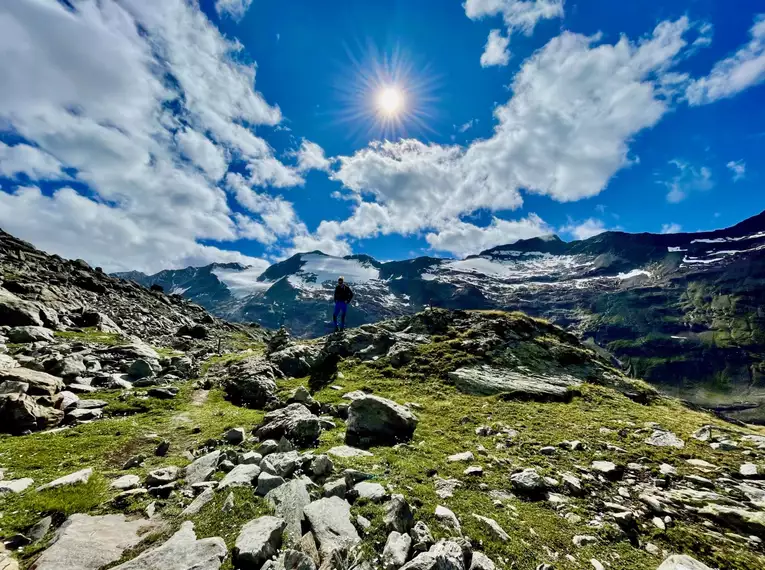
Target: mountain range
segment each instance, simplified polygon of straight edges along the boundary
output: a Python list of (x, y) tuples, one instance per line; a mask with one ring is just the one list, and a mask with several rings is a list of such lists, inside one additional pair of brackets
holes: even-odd
[(230, 321), (257, 322), (269, 328), (285, 327), (295, 336), (310, 337), (325, 334), (330, 326), (331, 295), (337, 277), (343, 275), (357, 293), (347, 323), (355, 326), (415, 312), (429, 305), (452, 309), (519, 310), (563, 326), (580, 338), (613, 354), (630, 373), (660, 386), (663, 390), (701, 405), (716, 407), (745, 420), (765, 420), (765, 355), (765, 211), (730, 228), (706, 232), (666, 234), (605, 232), (585, 240), (565, 242), (554, 234), (498, 246), (464, 259), (421, 257), (408, 260), (381, 262), (363, 254), (336, 258), (318, 251), (298, 254), (273, 265), (262, 273), (238, 264), (213, 264), (204, 267), (162, 271), (153, 275), (134, 272), (116, 274), (145, 286), (161, 285), (167, 294), (180, 294)]

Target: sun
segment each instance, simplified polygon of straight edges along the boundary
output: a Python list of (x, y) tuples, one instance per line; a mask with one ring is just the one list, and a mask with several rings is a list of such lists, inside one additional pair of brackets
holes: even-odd
[(394, 117), (403, 112), (405, 104), (405, 98), (403, 90), (396, 86), (385, 86), (378, 92), (376, 101), (378, 110), (380, 113), (388, 117)]

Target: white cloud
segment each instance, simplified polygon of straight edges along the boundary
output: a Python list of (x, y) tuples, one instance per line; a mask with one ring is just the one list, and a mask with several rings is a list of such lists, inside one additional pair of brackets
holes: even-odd
[(718, 100), (731, 97), (744, 90), (765, 81), (765, 14), (761, 14), (755, 17), (755, 22), (750, 30), (751, 40), (732, 55), (716, 63), (708, 76), (693, 81), (687, 88), (686, 97), (691, 105), (699, 105), (708, 104)]
[(732, 173), (732, 178), (734, 182), (736, 182), (745, 178), (746, 170), (746, 164), (742, 159), (737, 161), (731, 161), (726, 164), (726, 166)]
[(682, 231), (682, 226), (676, 223), (667, 223), (662, 225), (661, 232), (663, 234), (671, 234), (678, 233)]
[(252, 130), (259, 125), (277, 125), (281, 119), (280, 108), (268, 104), (255, 89), (255, 66), (240, 56), (241, 44), (223, 37), (193, 2), (178, 0), (147, 2), (140, 0), (80, 0), (70, 9), (56, 0), (17, 0), (0, 4), (0, 75), (5, 79), (0, 94), (0, 122), (35, 147), (4, 148), (3, 169), (19, 170), (19, 159), (31, 178), (69, 179), (60, 168), (73, 168), (77, 181), (87, 184), (93, 196), (78, 195), (71, 187), (45, 197), (36, 187), (1, 193), (3, 227), (60, 255), (81, 257), (111, 269), (155, 270), (216, 261), (257, 261), (241, 254), (199, 244), (197, 240), (232, 241), (244, 235), (269, 243), (271, 236), (256, 229), (259, 222), (276, 236), (287, 204), (276, 197), (265, 218), (248, 221), (231, 211), (225, 191), (218, 186), (233, 158), (246, 162), (251, 185), (284, 187), (304, 182), (294, 170), (278, 161), (269, 145)]
[(437, 232), (429, 233), (424, 237), (432, 249), (451, 253), (460, 256), (464, 256), (477, 253), (495, 246), (512, 243), (520, 239), (526, 239), (552, 233), (552, 228), (536, 214), (530, 213), (527, 217), (516, 220), (506, 220), (494, 217), (490, 225), (483, 227), (457, 220)]
[(482, 67), (497, 66), (506, 66), (510, 60), (509, 44), (510, 40), (509, 36), (502, 36), (501, 30), (495, 29), (490, 31), (483, 53), (480, 59), (480, 63)]
[(62, 165), (58, 160), (34, 147), (24, 144), (9, 146), (0, 141), (0, 176), (14, 178), (23, 173), (33, 180), (58, 179), (66, 176), (61, 170)]
[(570, 234), (577, 240), (584, 240), (595, 236), (607, 231), (610, 231), (600, 219), (590, 218), (580, 223), (571, 222), (567, 225), (560, 228), (560, 232)]
[(682, 18), (674, 22), (661, 22), (651, 36), (633, 44), (624, 36), (615, 44), (599, 43), (599, 39), (565, 32), (526, 60), (512, 82), (512, 98), (495, 109), (497, 124), (491, 137), (473, 142), (469, 147), (428, 144), (414, 140), (375, 142), (351, 156), (338, 157), (339, 167), (332, 177), (341, 182), (358, 203), (351, 217), (339, 222), (325, 222), (319, 227), (329, 234), (363, 237), (389, 233), (413, 234), (425, 229), (443, 230), (466, 214), (481, 209), (497, 211), (517, 208), (523, 204), (522, 191), (546, 195), (562, 203), (599, 195), (613, 175), (636, 160), (628, 156), (630, 142), (639, 132), (656, 124), (668, 110), (673, 91), (661, 82), (687, 44), (682, 35), (689, 29), (688, 19)]
[(297, 158), (297, 171), (303, 173), (313, 169), (328, 172), (332, 162), (326, 158), (323, 148), (316, 143), (303, 139), (300, 148), (292, 154)]
[(683, 160), (675, 159), (668, 162), (678, 170), (671, 180), (662, 183), (669, 189), (667, 196), (667, 201), (671, 203), (678, 203), (684, 200), (691, 193), (697, 191), (708, 191), (714, 186), (711, 170), (707, 167), (698, 167), (690, 164)]
[(478, 121), (477, 119), (472, 119), (457, 127), (455, 126), (456, 130), (461, 133), (464, 133), (473, 128), (474, 126)]
[(216, 0), (215, 4), (215, 8), (217, 12), (221, 17), (225, 15), (238, 22), (242, 18), (249, 8), (253, 0)]

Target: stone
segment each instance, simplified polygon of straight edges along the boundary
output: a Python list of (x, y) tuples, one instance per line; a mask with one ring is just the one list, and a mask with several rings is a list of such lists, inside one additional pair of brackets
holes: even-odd
[(759, 511), (752, 511), (736, 507), (709, 503), (698, 510), (698, 514), (711, 518), (726, 526), (735, 529), (741, 529), (756, 536), (760, 536), (765, 535), (765, 512)]
[(537, 472), (534, 468), (527, 468), (520, 472), (511, 475), (510, 480), (513, 489), (520, 494), (531, 496), (537, 496), (541, 494), (546, 490), (547, 486), (544, 480)]
[(27, 386), (25, 393), (31, 396), (47, 396), (52, 398), (55, 394), (64, 390), (64, 384), (61, 378), (41, 371), (33, 370), (29, 368), (19, 367), (20, 368), (0, 369), (0, 382), (11, 381), (26, 384)]
[(687, 555), (672, 555), (663, 561), (657, 570), (712, 570), (711, 568)]
[(484, 554), (479, 552), (474, 552), (472, 556), (472, 561), (469, 570), (496, 570), (496, 567), (492, 560)]
[(40, 314), (40, 310), (36, 304), (22, 299), (0, 286), (0, 326), (43, 326), (43, 322)]
[(598, 560), (593, 558), (594, 559), (590, 559), (590, 563), (594, 570), (606, 570), (603, 564)]
[(285, 521), (288, 544), (296, 544), (302, 536), (302, 524), (304, 516), (304, 509), (311, 501), (307, 486), (306, 479), (292, 479), (272, 490), (265, 495), (266, 500), (273, 506), (276, 515)]
[(175, 466), (167, 466), (169, 467), (160, 468), (149, 472), (146, 478), (145, 483), (147, 487), (157, 487), (169, 484), (177, 480), (180, 474), (180, 469)]
[(484, 471), (481, 466), (468, 466), (463, 472), (463, 474), (469, 477), (478, 477), (483, 475)]
[(716, 466), (704, 460), (698, 459), (689, 459), (685, 461), (689, 465), (700, 470), (709, 472), (717, 469)]
[(317, 546), (312, 532), (309, 531), (302, 536), (298, 544), (297, 549), (309, 556), (317, 567), (320, 565), (321, 561)]
[(752, 463), (745, 463), (740, 466), (739, 470), (739, 474), (744, 478), (757, 478), (759, 475), (759, 473), (757, 465)]
[(510, 538), (507, 532), (493, 519), (479, 515), (474, 513), (472, 516), (489, 530), (490, 534), (496, 539), (503, 542), (507, 542)]
[(666, 476), (667, 475), (676, 475), (677, 471), (675, 467), (666, 463), (662, 463), (659, 468), (661, 474)]
[[(53, 521), (51, 516), (46, 516), (40, 520), (32, 527), (28, 533), (28, 536), (32, 544), (37, 543), (45, 537), (51, 528)], [(0, 565), (0, 570), (4, 568)]]
[[(420, 554), (403, 566), (400, 570), (436, 570), (437, 561), (435, 557), (428, 552)], [(464, 564), (463, 566), (461, 570), (464, 570)]]
[(124, 551), (137, 545), (142, 540), (143, 531), (151, 524), (144, 520), (129, 520), (122, 514), (91, 516), (83, 514), (74, 514), (66, 520), (56, 533), (53, 544), (37, 559), (34, 566), (35, 570), (98, 570), (120, 559)]
[(277, 562), (277, 570), (316, 570), (316, 565), (312, 559), (306, 554), (297, 550), (288, 549), (283, 552)]
[(42, 430), (60, 425), (64, 418), (64, 413), (54, 408), (43, 405), (27, 394), (7, 394), (0, 397), (0, 431), (16, 434), (20, 434), (29, 431)]
[(595, 536), (589, 535), (575, 535), (572, 540), (573, 544), (578, 548), (586, 546), (597, 543), (599, 539)]
[(461, 536), (461, 526), (459, 521), (453, 511), (441, 505), (437, 505), (434, 512), (436, 518), (443, 526)]
[(222, 386), (228, 397), (235, 404), (258, 409), (262, 409), (269, 403), (277, 400), (275, 379), (283, 376), (281, 372), (271, 363), (260, 357), (252, 357), (240, 362), (235, 363), (229, 367), (228, 376), (224, 379)]
[(396, 531), (392, 531), (388, 537), (382, 553), (381, 561), (383, 570), (397, 570), (406, 563), (411, 546), (412, 540), (409, 535), (400, 533)]
[(154, 370), (149, 360), (140, 358), (133, 361), (127, 370), (127, 374), (132, 378), (137, 380), (148, 377), (152, 377), (155, 375)]
[(281, 518), (270, 516), (264, 516), (253, 520), (244, 525), (237, 538), (232, 553), (234, 564), (242, 570), (257, 570), (269, 559), (276, 554), (282, 543), (282, 534), (286, 527), (285, 521)]
[(36, 489), (37, 492), (69, 486), (85, 484), (89, 481), (93, 473), (92, 468), (87, 468), (62, 477), (41, 486)]
[(356, 524), (358, 528), (365, 532), (369, 530), (372, 526), (372, 522), (368, 519), (359, 514), (356, 518)]
[(217, 489), (222, 490), (232, 487), (246, 487), (254, 485), (261, 471), (259, 466), (255, 465), (243, 464), (245, 465), (238, 465), (226, 475), (220, 483)]
[(378, 483), (364, 481), (355, 485), (353, 488), (358, 494), (358, 498), (367, 500), (373, 502), (379, 502), (385, 499), (387, 492), (383, 486)]
[(207, 488), (193, 500), (191, 504), (182, 511), (181, 516), (184, 517), (190, 517), (199, 513), (205, 505), (209, 503), (214, 497), (214, 490), (210, 488)]
[(436, 476), (434, 479), (435, 490), (437, 497), (444, 499), (452, 497), (456, 489), (462, 486), (462, 483), (456, 479), (446, 479)]
[(645, 443), (649, 445), (661, 447), (672, 447), (680, 449), (684, 448), (685, 442), (673, 433), (668, 431), (655, 430), (650, 437), (645, 440)]
[(314, 442), (321, 432), (320, 419), (303, 405), (299, 403), (295, 403), (283, 408), (266, 413), (262, 424), (254, 434), (260, 439), (277, 439), (284, 437), (297, 444), (308, 445)]
[(235, 500), (233, 490), (227, 496), (221, 509), (225, 513), (231, 512), (235, 506)]
[(259, 453), (250, 451), (244, 453), (238, 454), (237, 459), (237, 464), (253, 464), (258, 465), (261, 463), (263, 456)]
[(412, 539), (413, 544), (412, 546), (415, 551), (427, 551), (434, 542), (432, 534), (428, 526), (422, 521), (418, 521), (409, 532)]
[(653, 517), (651, 520), (652, 524), (657, 528), (662, 531), (666, 530), (666, 526), (662, 518), (658, 517)]
[(291, 451), (283, 453), (274, 453), (267, 456), (262, 460), (260, 466), (263, 471), (286, 478), (290, 477), (298, 468), (302, 466), (303, 459), (297, 451)]
[(92, 421), (96, 419), (100, 419), (103, 415), (103, 410), (99, 408), (94, 408), (92, 409), (78, 409), (72, 410), (66, 414), (65, 419), (67, 422), (82, 423)]
[(551, 456), (556, 454), (557, 453), (557, 449), (553, 446), (546, 446), (541, 448), (540, 448), (539, 452), (543, 455)]
[(570, 399), (575, 388), (581, 384), (580, 380), (568, 375), (533, 375), (512, 370), (496, 368), (489, 366), (481, 366), (473, 368), (462, 368), (448, 374), (449, 378), (459, 390), (469, 394), (480, 395), (486, 395), (505, 394), (508, 398), (543, 401), (566, 401)]
[(329, 497), (334, 496), (344, 499), (346, 495), (347, 489), (347, 484), (345, 478), (341, 478), (333, 481), (326, 482), (324, 485), (324, 491), (323, 493), (325, 497)]
[(561, 478), (564, 491), (570, 495), (580, 497), (584, 495), (584, 489), (580, 479), (574, 475), (570, 473), (562, 473)]
[(123, 491), (137, 488), (140, 484), (140, 477), (132, 474), (128, 474), (118, 478), (111, 483), (110, 488)]
[(326, 454), (322, 454), (315, 457), (311, 462), (310, 468), (314, 476), (321, 477), (326, 476), (332, 472), (334, 466), (332, 461)]
[(401, 533), (406, 533), (410, 531), (414, 525), (413, 513), (409, 505), (403, 495), (398, 494), (394, 494), (384, 507), (384, 516), (383, 520), (385, 525), (388, 530), (394, 530)]
[(218, 570), (227, 555), (227, 549), (224, 541), (220, 537), (197, 539), (192, 522), (186, 521), (181, 526), (180, 530), (162, 545), (144, 552), (132, 560), (112, 569), (116, 570)]
[(374, 455), (370, 452), (345, 445), (340, 446), (336, 446), (328, 450), (327, 453), (334, 456), (343, 458), (362, 457), (371, 457)]
[(413, 435), (417, 424), (417, 417), (406, 408), (390, 400), (376, 396), (366, 395), (365, 397), (354, 400), (349, 407), (345, 441), (347, 445), (367, 448), (376, 445), (391, 445), (396, 443), (409, 441)]
[(123, 464), (122, 469), (125, 470), (132, 469), (137, 467), (141, 467), (146, 459), (145, 455), (137, 455), (130, 458)]
[(204, 455), (195, 460), (185, 468), (185, 476), (186, 484), (190, 486), (202, 482), (209, 481), (213, 476), (217, 470), (221, 455), (221, 451), (217, 450)]
[(329, 497), (320, 499), (307, 505), (304, 510), (305, 515), (309, 522), (311, 528), (318, 543), (322, 559), (329, 557), (335, 551), (345, 552), (360, 542), (360, 538), (350, 519), (350, 505), (345, 501), (336, 497)]
[(466, 570), (470, 565), (470, 560), (472, 557), (472, 553), (469, 549), (469, 545), (467, 545), (468, 550), (460, 543), (455, 540), (441, 540), (429, 549), (429, 554), (436, 559), (436, 566), (437, 570)]
[(8, 332), (8, 340), (12, 343), (31, 343), (43, 341), (46, 342), (51, 342), (54, 340), (53, 331), (44, 327), (36, 326), (22, 326), (11, 328)]
[(224, 434), (223, 439), (228, 443), (233, 445), (237, 445), (243, 442), (246, 436), (245, 428), (239, 427), (237, 428), (233, 428), (229, 430)]
[(152, 387), (147, 391), (148, 396), (160, 399), (172, 399), (176, 397), (179, 392), (179, 389), (175, 387), (159, 386), (161, 387)]
[(23, 492), (33, 484), (34, 480), (30, 478), (20, 478), (22, 479), (10, 480), (4, 480), (0, 481), (0, 496), (7, 494), (17, 494)]
[(623, 469), (612, 462), (608, 461), (593, 461), (591, 464), (591, 469), (597, 473), (602, 474), (606, 479), (613, 480), (611, 481), (620, 479), (623, 473)]
[(280, 476), (263, 471), (258, 475), (256, 493), (261, 496), (266, 496), (271, 491), (277, 488), (285, 483), (285, 479)]
[(474, 460), (474, 454), (470, 451), (466, 451), (464, 452), (451, 455), (447, 458), (449, 462), (469, 462)]

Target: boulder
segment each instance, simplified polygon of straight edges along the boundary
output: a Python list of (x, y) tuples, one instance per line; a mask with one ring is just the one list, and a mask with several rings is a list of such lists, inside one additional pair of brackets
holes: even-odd
[(356, 484), (353, 489), (357, 494), (359, 499), (367, 500), (373, 502), (381, 502), (387, 495), (387, 491), (381, 484), (368, 481), (363, 481)]
[(328, 558), (335, 552), (345, 552), (360, 542), (360, 538), (350, 519), (350, 505), (345, 501), (337, 497), (329, 497), (320, 499), (306, 506), (304, 512), (318, 543), (322, 559)]
[(300, 344), (295, 344), (282, 349), (269, 355), (269, 359), (285, 376), (292, 377), (303, 377), (309, 375), (314, 364), (315, 364), (320, 348), (315, 346)]
[(120, 559), (124, 551), (137, 545), (143, 539), (143, 533), (150, 524), (143, 519), (129, 520), (122, 514), (91, 516), (83, 514), (74, 514), (64, 522), (57, 532), (53, 543), (37, 560), (33, 566), (34, 570), (98, 570)]
[(256, 493), (261, 496), (266, 496), (271, 491), (277, 488), (285, 483), (285, 479), (283, 477), (263, 471), (258, 475)]
[(383, 570), (397, 570), (406, 563), (411, 546), (412, 540), (409, 535), (400, 533), (396, 531), (392, 531), (389, 535), (383, 550), (381, 561)]
[(712, 570), (710, 567), (686, 555), (673, 555), (664, 560), (657, 570)]
[(179, 388), (173, 387), (161, 386), (163, 387), (154, 387), (150, 388), (147, 392), (148, 396), (160, 399), (172, 399), (176, 397), (179, 392)]
[(233, 428), (229, 430), (224, 434), (223, 439), (228, 443), (232, 445), (237, 445), (243, 442), (246, 436), (245, 428), (239, 427), (237, 428)]
[(319, 418), (308, 410), (305, 406), (299, 403), (295, 403), (283, 408), (266, 413), (262, 425), (256, 430), (255, 435), (260, 439), (277, 439), (284, 437), (297, 444), (304, 445), (312, 443), (317, 439), (321, 431)]
[(26, 394), (8, 394), (0, 396), (0, 431), (17, 434), (27, 431), (42, 430), (60, 425), (64, 418), (64, 413), (51, 407), (39, 405), (33, 398)]
[(149, 472), (145, 482), (147, 487), (157, 487), (167, 485), (177, 480), (180, 474), (180, 469), (175, 466), (167, 466), (169, 467), (160, 468)]
[[(472, 556), (472, 561), (469, 570), (496, 570), (496, 567), (492, 560), (484, 554), (479, 552), (475, 552)], [(537, 566), (537, 570), (548, 570), (543, 567), (547, 565), (541, 565)], [(552, 570), (552, 566), (548, 569)]]
[(311, 482), (301, 478), (295, 478), (270, 491), (265, 497), (272, 506), (276, 515), (285, 521), (288, 544), (296, 544), (302, 536), (302, 523), (304, 516), (304, 509), (311, 501), (307, 486)]
[(437, 570), (468, 570), (472, 557), (472, 552), (461, 544), (455, 540), (440, 540), (429, 550), (429, 554), (435, 558)]
[(86, 484), (90, 479), (93, 473), (92, 468), (87, 468), (59, 478), (46, 484), (41, 486), (36, 489), (37, 492), (69, 486)]
[(276, 563), (276, 570), (316, 570), (316, 565), (309, 555), (297, 550), (288, 549), (282, 553)]
[(261, 461), (260, 466), (261, 470), (284, 478), (290, 477), (303, 463), (303, 459), (297, 451), (289, 451), (284, 453), (274, 453), (267, 456)]
[(412, 548), (416, 551), (423, 552), (428, 550), (434, 544), (434, 539), (428, 526), (422, 521), (418, 521), (409, 532), (412, 539)]
[(0, 382), (10, 381), (23, 383), (28, 385), (26, 393), (32, 396), (44, 396), (53, 397), (55, 394), (64, 390), (64, 384), (61, 378), (42, 372), (26, 368), (14, 368), (8, 369), (0, 370)]
[(376, 445), (388, 445), (408, 441), (412, 438), (418, 419), (407, 408), (387, 399), (367, 394), (364, 398), (354, 399), (350, 405), (345, 440), (347, 445), (365, 448)]
[(680, 449), (684, 448), (685, 444), (683, 440), (673, 433), (668, 431), (655, 430), (645, 441), (646, 444), (659, 447), (672, 447)]
[(54, 339), (53, 331), (44, 327), (36, 326), (23, 326), (11, 328), (8, 332), (8, 338), (11, 343), (30, 343), (43, 341), (46, 342), (52, 342)]
[(31, 486), (34, 482), (34, 480), (30, 478), (21, 478), (23, 479), (11, 480), (6, 480), (0, 481), (0, 496), (7, 494), (17, 494), (22, 492)]
[(225, 476), (218, 486), (218, 490), (222, 490), (231, 487), (244, 487), (253, 486), (261, 470), (257, 465), (246, 464), (244, 465), (238, 465)]
[(409, 505), (403, 496), (399, 494), (394, 494), (384, 507), (384, 523), (387, 529), (396, 531), (402, 533), (408, 533), (412, 528), (414, 524), (413, 514)]
[(610, 480), (616, 480), (620, 479), (623, 473), (623, 468), (610, 461), (597, 460), (592, 462), (591, 465), (592, 470)]
[(136, 380), (154, 376), (155, 374), (154, 368), (149, 360), (140, 358), (132, 362), (127, 371), (128, 376)]
[(34, 303), (22, 299), (0, 286), (0, 326), (43, 326), (44, 324), (41, 318), (39, 307)]
[(460, 522), (453, 511), (441, 505), (437, 505), (434, 512), (435, 517), (444, 527), (458, 535), (462, 534)]
[(528, 496), (538, 496), (544, 493), (547, 487), (545, 480), (537, 472), (534, 468), (527, 468), (520, 472), (511, 475), (510, 480), (512, 487), (517, 493)]
[(130, 561), (113, 568), (115, 570), (218, 570), (228, 553), (224, 540), (220, 537), (208, 538), (198, 540), (194, 531), (194, 524), (188, 521), (182, 524), (180, 530), (162, 545), (147, 551)]
[(223, 388), (228, 398), (235, 404), (258, 409), (263, 408), (269, 403), (277, 400), (275, 379), (284, 377), (280, 371), (268, 361), (260, 357), (253, 357), (242, 361), (233, 363), (227, 370), (227, 374), (222, 383)]
[(507, 542), (510, 538), (507, 532), (498, 524), (496, 520), (480, 515), (473, 513), (473, 517), (486, 528), (493, 537), (494, 538), (502, 542)]
[(216, 450), (197, 459), (185, 468), (185, 476), (186, 484), (190, 486), (210, 480), (215, 473), (221, 456), (221, 452)]
[(282, 541), (282, 534), (286, 527), (285, 521), (281, 518), (270, 516), (264, 516), (246, 523), (240, 532), (236, 540), (232, 554), (235, 565), (242, 570), (258, 570), (268, 560), (277, 553)]
[(140, 485), (140, 477), (132, 474), (128, 474), (120, 477), (112, 482), (110, 486), (113, 489), (124, 491), (136, 488)]
[(212, 488), (207, 488), (193, 500), (191, 504), (182, 511), (181, 516), (184, 517), (189, 517), (194, 516), (199, 513), (206, 504), (213, 500), (214, 496), (214, 492)]
[(179, 328), (176, 332), (176, 336), (187, 336), (196, 339), (206, 339), (209, 335), (209, 331), (207, 327), (201, 324), (196, 323), (191, 325), (184, 325)]
[(565, 375), (533, 375), (503, 368), (496, 368), (489, 366), (462, 368), (448, 374), (449, 378), (459, 390), (469, 394), (480, 395), (487, 395), (504, 394), (510, 398), (541, 401), (568, 401), (574, 393), (574, 389), (581, 385), (581, 381), (571, 376)]
[(346, 458), (357, 457), (371, 457), (374, 455), (370, 452), (345, 445), (340, 446), (336, 446), (328, 450), (327, 453), (336, 457)]

